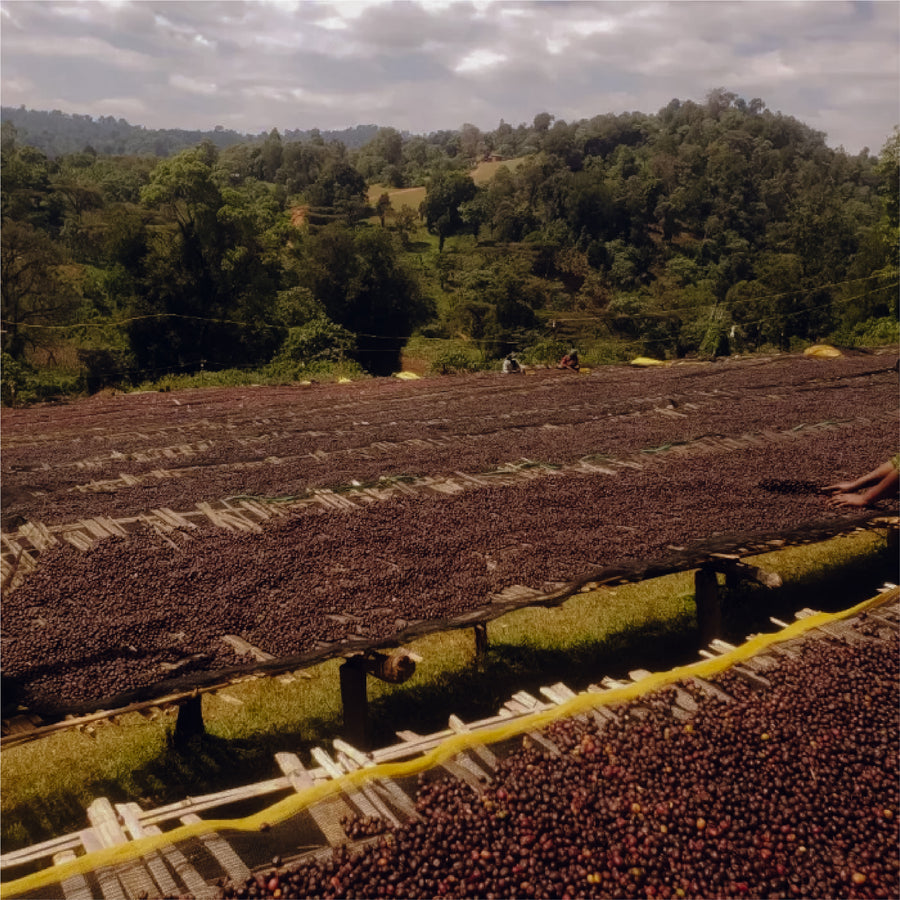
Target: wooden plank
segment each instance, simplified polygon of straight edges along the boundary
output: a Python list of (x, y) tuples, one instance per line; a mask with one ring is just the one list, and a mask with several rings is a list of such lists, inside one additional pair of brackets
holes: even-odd
[(252, 529), (249, 522), (233, 510), (221, 510), (213, 508), (209, 502), (197, 502), (196, 508), (207, 517), (212, 524), (233, 531), (248, 531), (252, 530), (261, 531), (261, 529), (256, 523), (252, 523)]
[(455, 778), (470, 785), (477, 794), (483, 793), (485, 784), (490, 780), (486, 772), (481, 769), (476, 762), (463, 752), (456, 755), (452, 758), (446, 760), (440, 765)]
[(36, 862), (50, 857), (55, 853), (69, 850), (73, 851), (83, 849), (83, 843), (80, 832), (76, 832), (54, 838), (37, 845), (9, 852), (0, 856), (0, 868), (7, 869)]
[[(93, 894), (84, 876), (80, 874), (76, 874), (65, 879), (60, 882), (64, 897), (68, 900), (93, 900)], [(71, 850), (64, 850), (53, 855), (53, 865), (58, 865), (75, 860), (77, 855)]]
[[(527, 699), (531, 696), (524, 692), (520, 692), (526, 698), (524, 703), (522, 699), (512, 698), (504, 706), (512, 712), (522, 715), (527, 715), (535, 711), (535, 706)], [(538, 731), (533, 730), (528, 732), (525, 737), (529, 739), (534, 743), (540, 746), (553, 755), (560, 755), (561, 752), (557, 746)], [(536, 698), (531, 697), (530, 700), (544, 707)]]
[[(379, 817), (379, 811), (366, 795), (353, 787), (344, 788), (344, 794), (350, 802), (359, 812), (363, 817)], [(339, 781), (346, 773), (329, 755), (325, 750), (319, 747), (312, 747), (311, 756), (331, 778)]]
[[(115, 811), (110, 801), (104, 797), (99, 797), (93, 801), (87, 810), (88, 818), (102, 847), (110, 848), (127, 844), (128, 839), (118, 822)], [(127, 896), (131, 900), (157, 893), (158, 888), (148, 871), (136, 860), (115, 867), (115, 871)]]
[[(557, 705), (562, 705), (576, 696), (576, 693), (560, 682), (552, 686), (542, 686), (539, 691), (552, 702)], [(601, 729), (606, 726), (609, 720), (596, 709), (590, 709), (589, 711), (576, 717), (581, 720), (593, 719), (594, 723)]]
[[(336, 847), (345, 844), (348, 840), (341, 824), (342, 817), (351, 815), (352, 811), (345, 801), (339, 796), (332, 796), (310, 806), (308, 810), (312, 817), (330, 845)], [(280, 752), (275, 754), (276, 761), (296, 791), (303, 791), (315, 783), (311, 775), (307, 772), (299, 758), (294, 753)]]
[[(373, 787), (384, 796), (409, 819), (419, 820), (421, 817), (414, 803), (392, 778), (380, 778), (372, 783)], [(362, 768), (377, 765), (370, 754), (365, 754), (338, 738), (333, 741), (336, 750), (355, 762)]]
[(198, 526), (180, 514), (169, 508), (155, 508), (150, 511), (166, 524), (178, 528), (183, 528), (196, 529)]
[[(496, 771), (499, 762), (495, 754), (486, 745), (476, 744), (470, 748), (470, 752), (474, 754), (479, 760), (484, 765), (492, 772)], [(452, 731), (459, 734), (466, 733), (471, 733), (471, 730), (458, 716), (452, 715), (449, 718), (449, 725)]]
[[(176, 897), (181, 891), (170, 873), (163, 858), (155, 850), (142, 857), (144, 861), (159, 888), (166, 897)], [(161, 832), (155, 825), (145, 829), (140, 822), (141, 809), (137, 803), (116, 804), (116, 809), (132, 839), (136, 840), (154, 833), (151, 829), (155, 829), (155, 833)]]
[(31, 543), (33, 547), (39, 551), (43, 551), (50, 548), (58, 543), (57, 539), (43, 523), (27, 521), (19, 527), (19, 534), (27, 538)]
[(275, 659), (274, 655), (254, 646), (239, 636), (227, 634), (222, 636), (222, 640), (232, 646), (238, 655), (250, 655), (255, 659), (259, 661), (266, 661)]
[[(241, 884), (251, 875), (250, 870), (224, 838), (216, 832), (210, 832), (199, 836), (199, 839), (224, 870), (231, 881), (236, 884)], [(181, 817), (181, 821), (188, 825), (202, 823), (200, 817), (192, 813)]]
[[(103, 900), (127, 900), (127, 899), (113, 867), (102, 866), (93, 871), (99, 883)], [(90, 853), (102, 850), (104, 846), (91, 828), (80, 832), (82, 843), (86, 852)]]
[(343, 495), (328, 489), (319, 489), (312, 492), (319, 502), (327, 508), (339, 510), (353, 510), (358, 509), (357, 504)]
[[(695, 699), (686, 691), (682, 689), (679, 685), (675, 684), (667, 687), (674, 690), (674, 702), (681, 710), (692, 715), (697, 712), (699, 707)], [(649, 670), (638, 669), (629, 673), (629, 677), (636, 682), (644, 679), (652, 674)]]
[(690, 676), (690, 682), (697, 686), (705, 695), (724, 702), (734, 702), (734, 698), (712, 683), (701, 677), (697, 676)]
[(248, 499), (241, 499), (238, 504), (245, 512), (258, 516), (261, 521), (267, 520), (276, 514), (277, 510), (268, 507), (259, 502)]
[(93, 537), (99, 539), (111, 536), (113, 533), (102, 523), (98, 519), (88, 518), (77, 521), (78, 525), (86, 531)]
[[(479, 766), (461, 753), (456, 756), (443, 762), (442, 767), (457, 779), (469, 784), (480, 794), (483, 790), (483, 781), (489, 780), (487, 774), (481, 770)], [(415, 746), (425, 745), (428, 749), (439, 744), (454, 733), (449, 729), (444, 732), (424, 738), (411, 731), (400, 731), (396, 732), (398, 736), (409, 741), (410, 745)]]
[(113, 519), (107, 516), (95, 516), (94, 521), (107, 530), (110, 534), (121, 537), (127, 537), (128, 533), (119, 521)]
[[(747, 658), (744, 662), (748, 667), (756, 671), (764, 671), (777, 666), (777, 662), (769, 657), (761, 655)], [(727, 654), (737, 648), (734, 645), (720, 639), (714, 639), (710, 645), (712, 649), (723, 654)]]
[[(401, 825), (401, 821), (394, 813), (376, 789), (377, 782), (360, 785), (359, 790), (375, 809), (378, 816), (397, 827)], [(361, 764), (358, 757), (346, 753), (336, 748), (335, 760), (342, 770), (348, 773), (369, 767), (372, 763)]]
[(76, 530), (67, 530), (62, 533), (62, 539), (74, 546), (79, 550), (83, 552), (89, 550), (94, 544), (94, 540), (90, 538), (86, 535)]

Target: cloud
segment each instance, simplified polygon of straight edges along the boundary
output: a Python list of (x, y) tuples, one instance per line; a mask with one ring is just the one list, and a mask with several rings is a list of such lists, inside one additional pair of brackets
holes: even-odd
[(289, 128), (339, 128), (372, 122), (418, 133), (459, 127), (464, 121), (492, 129), (499, 121), (528, 122), (543, 110), (567, 121), (632, 110), (654, 113), (672, 98), (702, 100), (712, 88), (722, 87), (748, 99), (754, 97), (827, 133), (832, 145), (880, 147), (900, 117), (900, 31), (895, 2), (728, 2), (629, 2), (510, 0), (503, 2), (345, 2), (257, 0), (253, 2), (70, 2), (66, 0), (1, 0), (3, 100), (43, 109), (52, 97), (60, 109), (110, 115), (110, 104), (122, 103), (120, 116), (140, 114), (143, 126), (203, 129), (222, 123), (249, 133)]
[(169, 84), (176, 89), (195, 94), (208, 95), (215, 95), (218, 91), (216, 84), (187, 77), (179, 74), (176, 74), (169, 77)]
[(488, 49), (475, 49), (469, 53), (454, 67), (454, 71), (461, 74), (465, 73), (478, 72), (495, 67), (498, 64), (504, 62), (507, 58), (505, 54), (492, 51)]

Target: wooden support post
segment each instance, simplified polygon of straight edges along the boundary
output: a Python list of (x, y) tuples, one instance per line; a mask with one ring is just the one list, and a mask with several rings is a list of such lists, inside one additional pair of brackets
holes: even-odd
[(475, 646), (475, 660), (477, 665), (483, 665), (487, 656), (488, 648), (488, 642), (487, 625), (484, 621), (474, 624)]
[(360, 657), (350, 657), (339, 668), (341, 694), (343, 710), (343, 731), (345, 739), (354, 746), (367, 750), (369, 749), (369, 729), (367, 695), (367, 675), (364, 658)]
[(701, 647), (705, 647), (715, 638), (721, 636), (722, 624), (722, 618), (717, 576), (716, 571), (710, 567), (700, 567), (695, 574), (695, 597), (698, 629)]
[(894, 522), (887, 525), (886, 533), (886, 546), (893, 559), (897, 559), (900, 554), (900, 524)]
[(202, 711), (202, 697), (199, 693), (181, 702), (178, 706), (178, 712), (174, 734), (174, 742), (177, 747), (185, 747), (192, 738), (202, 736), (205, 732)]

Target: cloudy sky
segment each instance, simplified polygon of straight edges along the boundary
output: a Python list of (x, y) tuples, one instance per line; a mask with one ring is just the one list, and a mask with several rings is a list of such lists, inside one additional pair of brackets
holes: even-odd
[(149, 128), (211, 129), (218, 124), (247, 134), (272, 129), (339, 129), (369, 122), (421, 134), (471, 123), (487, 131), (504, 121), (516, 125), (544, 111), (567, 121), (632, 110), (655, 113), (673, 98), (701, 101), (711, 89), (721, 87), (748, 100), (759, 96), (771, 110), (791, 115), (825, 134), (829, 144), (855, 153), (865, 146), (878, 153), (900, 118), (900, 5), (896, 0), (854, 2), (769, 0), (650, 2), (499, 0), (495, 2), (262, 0), (219, 2), (5, 0), (1, 1), (2, 105), (121, 118)]

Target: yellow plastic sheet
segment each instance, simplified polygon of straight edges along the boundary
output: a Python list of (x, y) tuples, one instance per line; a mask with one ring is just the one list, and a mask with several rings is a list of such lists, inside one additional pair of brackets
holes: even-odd
[(843, 356), (842, 352), (836, 348), (829, 345), (819, 344), (808, 347), (804, 351), (804, 355), (816, 358), (824, 359), (837, 358)]
[(545, 728), (555, 720), (578, 715), (595, 707), (625, 703), (694, 676), (710, 678), (737, 664), (765, 651), (772, 644), (796, 638), (821, 625), (856, 615), (871, 607), (900, 599), (899, 587), (845, 610), (834, 614), (821, 613), (796, 621), (779, 632), (757, 635), (726, 654), (650, 675), (638, 682), (600, 693), (583, 692), (561, 705), (523, 717), (485, 731), (460, 733), (452, 736), (430, 751), (412, 760), (384, 764), (354, 771), (341, 778), (321, 783), (290, 796), (255, 814), (241, 819), (207, 820), (82, 856), (73, 861), (48, 868), (0, 886), (0, 898), (12, 898), (105, 866), (120, 865), (177, 842), (216, 831), (234, 831), (253, 832), (286, 820), (311, 805), (335, 794), (380, 778), (398, 778), (417, 774), (441, 764), (466, 749), (505, 740), (530, 731)]
[(639, 356), (632, 360), (630, 364), (637, 367), (643, 367), (664, 366), (667, 364), (662, 361), (646, 357)]

